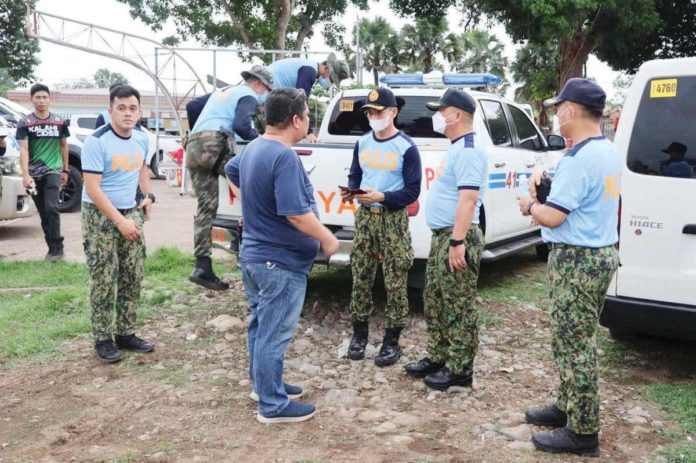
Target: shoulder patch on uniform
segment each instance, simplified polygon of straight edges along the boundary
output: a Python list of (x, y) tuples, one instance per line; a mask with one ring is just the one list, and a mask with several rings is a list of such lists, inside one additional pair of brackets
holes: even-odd
[(92, 135), (93, 136), (98, 139), (99, 138), (112, 130), (110, 124), (107, 124), (103, 126), (94, 131)]

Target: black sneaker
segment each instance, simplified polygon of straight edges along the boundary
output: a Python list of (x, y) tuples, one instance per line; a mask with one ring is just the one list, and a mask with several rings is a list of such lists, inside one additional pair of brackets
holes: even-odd
[(189, 277), (189, 281), (212, 290), (220, 291), (229, 290), (229, 284), (219, 279), (215, 274), (212, 267), (212, 260), (208, 255), (203, 257), (197, 257), (196, 266)]
[(97, 356), (102, 363), (114, 363), (123, 360), (121, 356), (112, 340), (107, 340), (103, 341), (97, 341), (95, 344), (95, 352)]
[(60, 251), (49, 252), (45, 257), (46, 260), (51, 262), (55, 262), (62, 261), (64, 258), (64, 254), (63, 250), (58, 250)]
[(134, 335), (123, 336), (119, 335), (115, 335), (116, 346), (121, 349), (132, 351), (140, 353), (145, 353), (153, 351), (155, 347), (153, 343), (148, 342)]

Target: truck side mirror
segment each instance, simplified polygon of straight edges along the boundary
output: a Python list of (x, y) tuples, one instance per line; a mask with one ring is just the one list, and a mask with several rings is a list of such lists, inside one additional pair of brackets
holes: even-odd
[(552, 134), (547, 136), (548, 148), (549, 151), (556, 151), (565, 149), (566, 145), (565, 138), (561, 136)]

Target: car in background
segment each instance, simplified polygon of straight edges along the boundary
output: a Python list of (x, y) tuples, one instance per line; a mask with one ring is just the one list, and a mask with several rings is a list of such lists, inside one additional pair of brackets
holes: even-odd
[(15, 128), (12, 124), (0, 115), (0, 136), (6, 137), (6, 150), (4, 155), (0, 157), (0, 186), (1, 190), (0, 201), (0, 221), (17, 219), (28, 217), (36, 212), (36, 207), (23, 185), (20, 162), (19, 161), (19, 144), (15, 138)]

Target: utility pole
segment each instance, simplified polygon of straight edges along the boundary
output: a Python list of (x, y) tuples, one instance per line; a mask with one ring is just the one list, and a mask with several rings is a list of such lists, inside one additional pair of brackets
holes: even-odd
[(363, 71), (362, 58), (362, 54), (360, 46), (360, 24), (359, 13), (356, 12), (356, 70), (357, 84), (362, 86), (362, 77)]

